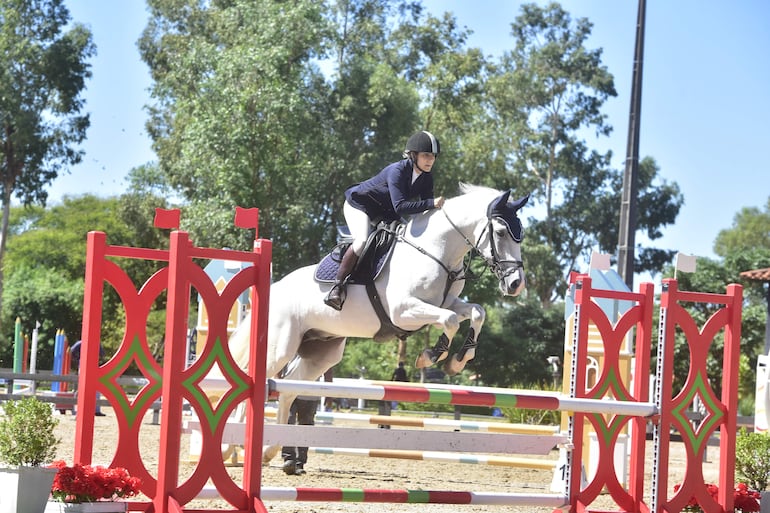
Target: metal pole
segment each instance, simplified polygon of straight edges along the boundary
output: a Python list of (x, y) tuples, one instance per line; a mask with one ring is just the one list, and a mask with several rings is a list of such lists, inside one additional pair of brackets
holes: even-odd
[(764, 353), (766, 354), (770, 354), (770, 282), (767, 283), (766, 298), (767, 311), (766, 320), (765, 338)]
[(639, 134), (641, 106), (645, 15), (646, 7), (646, 0), (639, 0), (633, 73), (626, 160), (625, 166), (620, 217), (618, 253), (618, 272), (632, 291), (633, 291), (635, 234), (637, 223), (638, 172), (639, 154)]

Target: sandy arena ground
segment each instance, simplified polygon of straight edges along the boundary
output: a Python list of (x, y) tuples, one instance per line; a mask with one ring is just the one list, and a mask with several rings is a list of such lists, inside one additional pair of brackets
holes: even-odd
[[(526, 493), (549, 493), (553, 475), (551, 471), (496, 466), (418, 461), (315, 454), (311, 452), (305, 476), (288, 476), (283, 473), (279, 455), (263, 472), (263, 486), (278, 487), (298, 487), (365, 488), (519, 492)], [(465, 513), (513, 511), (550, 513), (552, 508), (428, 504), (324, 503), (272, 501), (266, 503), (268, 511), (278, 513), (323, 513), (334, 512), (367, 513), (409, 512), (430, 513)], [(110, 463), (114, 451), (117, 426), (111, 408), (105, 408), (106, 416), (96, 418), (95, 446), (93, 456), (94, 463)], [(156, 469), (160, 426), (152, 424), (149, 414), (143, 423), (141, 435), (141, 452), (149, 468)], [(58, 415), (60, 439), (59, 458), (71, 462), (74, 449), (75, 417), (68, 414)], [(680, 443), (673, 443), (669, 465), (669, 488), (681, 481), (685, 466), (684, 451)], [(707, 481), (715, 482), (718, 476), (718, 447), (709, 447), (704, 472)], [(186, 504), (186, 508), (233, 509), (226, 501), (196, 501)], [(615, 503), (603, 495), (593, 506), (612, 510)], [(242, 476), (240, 467), (232, 467), (231, 474), (238, 479)], [(647, 469), (651, 469), (651, 455), (648, 446)], [(188, 447), (189, 442), (185, 434), (181, 447)], [(181, 476), (190, 471), (190, 467), (180, 469)]]

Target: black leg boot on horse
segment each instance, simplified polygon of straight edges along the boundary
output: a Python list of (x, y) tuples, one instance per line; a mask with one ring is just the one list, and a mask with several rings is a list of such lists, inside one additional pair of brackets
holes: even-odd
[(325, 304), (339, 311), (341, 310), (346, 298), (346, 291), (347, 281), (355, 266), (358, 260), (358, 256), (354, 251), (352, 246), (349, 246), (344, 254), (337, 273), (334, 284), (324, 300)]

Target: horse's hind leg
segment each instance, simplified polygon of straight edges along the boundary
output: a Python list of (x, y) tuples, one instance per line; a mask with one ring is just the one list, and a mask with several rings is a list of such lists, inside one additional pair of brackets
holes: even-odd
[[(278, 406), (276, 414), (276, 424), (287, 424), (291, 405), (296, 396), (293, 395), (281, 394), (278, 400)], [(272, 445), (268, 446), (263, 446), (262, 461), (263, 465), (267, 465), (278, 453), (281, 449), (281, 445)]]
[[(336, 339), (304, 341), (299, 350), (297, 359), (289, 364), (287, 373), (282, 377), (286, 379), (315, 381), (329, 369), (341, 361), (346, 341), (345, 337)], [(286, 424), (291, 406), (296, 396), (279, 394), (276, 424)], [(267, 464), (277, 455), (281, 448), (279, 445), (263, 446), (263, 464)]]

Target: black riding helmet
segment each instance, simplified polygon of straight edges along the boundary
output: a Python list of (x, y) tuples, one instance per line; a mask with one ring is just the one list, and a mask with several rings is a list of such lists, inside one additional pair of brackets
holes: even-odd
[(406, 146), (405, 153), (416, 152), (432, 153), (437, 156), (440, 152), (440, 144), (438, 139), (432, 134), (426, 131), (421, 131), (412, 135), (408, 140)]

